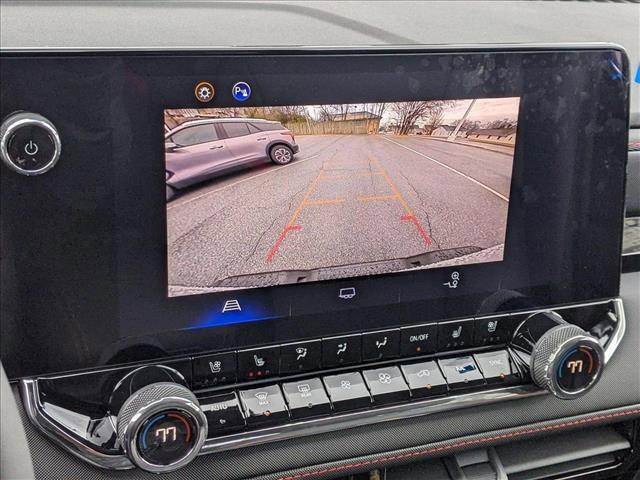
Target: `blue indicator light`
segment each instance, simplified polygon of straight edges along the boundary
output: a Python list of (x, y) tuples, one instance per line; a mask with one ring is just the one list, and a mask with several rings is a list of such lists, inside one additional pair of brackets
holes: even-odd
[(577, 352), (577, 348), (566, 353), (562, 358), (558, 365), (558, 377), (562, 379), (562, 370), (564, 365), (567, 358)]
[(252, 300), (231, 298), (225, 301), (213, 311), (208, 312), (204, 314), (189, 327), (184, 330), (199, 329), (267, 320), (278, 318), (280, 317), (269, 311), (262, 303)]
[(143, 448), (146, 449), (147, 447), (147, 442), (146, 440), (147, 434), (150, 428), (156, 423), (166, 417), (166, 414), (160, 414), (152, 419), (146, 426), (143, 431), (141, 436)]
[(635, 82), (640, 84), (640, 64), (639, 64), (636, 71)]

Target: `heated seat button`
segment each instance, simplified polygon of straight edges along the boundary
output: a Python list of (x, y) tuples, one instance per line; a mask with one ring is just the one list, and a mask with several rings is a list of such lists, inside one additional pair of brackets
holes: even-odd
[(193, 358), (192, 364), (193, 366), (193, 384), (194, 388), (202, 388), (213, 387), (220, 384), (231, 383), (235, 382), (237, 374), (236, 352), (226, 352), (228, 353), (215, 354), (198, 357)]
[(313, 378), (294, 382), (284, 383), (282, 389), (290, 411), (291, 417), (295, 419), (306, 418), (331, 413), (331, 404), (320, 378)]
[(278, 385), (271, 385), (253, 389), (240, 391), (240, 396), (248, 426), (280, 423), (289, 419), (289, 413), (284, 399)]
[(388, 330), (362, 334), (362, 361), (373, 361), (398, 357), (400, 354), (400, 329)]
[(322, 340), (322, 363), (323, 367), (333, 367), (358, 363), (361, 361), (361, 334), (353, 335), (340, 337), (326, 338)]
[(232, 392), (199, 399), (201, 409), (204, 413), (208, 422), (208, 436), (213, 437), (225, 433), (241, 429), (245, 427), (245, 420), (241, 408), (240, 403), (235, 392)]
[(438, 350), (441, 351), (468, 348), (471, 344), (473, 340), (473, 328), (474, 326), (473, 319), (468, 319), (438, 324)]
[(238, 351), (238, 376), (240, 381), (245, 381), (254, 380), (275, 375), (278, 373), (279, 365), (279, 347), (269, 347), (265, 348)]
[(412, 396), (417, 397), (433, 396), (445, 394), (448, 390), (447, 383), (438, 366), (435, 361), (431, 361), (413, 364), (405, 365), (400, 366), (411, 391)]
[(485, 381), (472, 356), (464, 356), (455, 358), (438, 360), (439, 365), (450, 388), (453, 389), (459, 389), (475, 387), (480, 385), (484, 385)]
[(348, 373), (324, 377), (323, 381), (332, 403), (334, 410), (340, 411), (363, 408), (367, 407), (371, 405), (371, 397), (363, 379), (359, 372)]
[(401, 355), (408, 356), (433, 353), (437, 351), (437, 339), (438, 331), (437, 324), (433, 323), (419, 326), (403, 328), (401, 330)]
[(504, 315), (502, 316), (494, 316), (475, 319), (474, 336), (474, 346), (480, 346), (502, 344), (507, 343), (512, 333), (512, 319), (508, 316)]
[(519, 378), (509, 356), (508, 351), (502, 350), (495, 352), (490, 352), (474, 354), (475, 361), (483, 374), (488, 384), (508, 384), (517, 383)]
[(404, 401), (410, 399), (410, 391), (398, 367), (393, 366), (389, 367), (363, 371), (363, 376), (375, 403), (391, 403)]
[(320, 369), (321, 359), (321, 340), (301, 342), (283, 345), (280, 348), (280, 374), (292, 374)]

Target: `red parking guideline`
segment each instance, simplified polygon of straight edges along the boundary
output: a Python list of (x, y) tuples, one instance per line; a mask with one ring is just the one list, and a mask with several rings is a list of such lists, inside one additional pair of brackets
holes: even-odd
[(410, 221), (415, 225), (417, 229), (424, 241), (427, 246), (431, 246), (431, 240), (422, 227), (415, 216), (413, 215), (407, 215), (401, 217), (401, 220), (405, 220)]
[(287, 235), (290, 231), (299, 231), (302, 227), (299, 225), (289, 226), (285, 227), (281, 233), (273, 246), (270, 251), (267, 257), (267, 263), (271, 263), (281, 244), (284, 240)]

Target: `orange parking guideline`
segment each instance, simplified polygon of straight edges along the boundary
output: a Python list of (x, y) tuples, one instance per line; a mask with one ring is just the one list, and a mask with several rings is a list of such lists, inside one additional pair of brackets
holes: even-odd
[(414, 224), (425, 244), (429, 247), (432, 243), (428, 235), (421, 225), (399, 190), (393, 181), (376, 158), (372, 158), (372, 160), (376, 165), (378, 170), (381, 171), (383, 176), (393, 191), (395, 192), (395, 196), (402, 205), (407, 214), (401, 217), (401, 221), (410, 221)]
[(388, 195), (357, 197), (357, 201), (373, 201), (396, 200), (400, 202), (407, 215), (400, 216), (402, 221), (409, 221), (413, 223), (421, 237), (427, 246), (431, 245), (431, 240), (397, 187), (375, 156), (369, 159), (377, 166), (377, 171), (347, 175), (323, 175), (325, 171), (324, 167), (328, 162), (324, 163), (319, 172), (308, 188), (302, 200), (295, 210), (274, 244), (270, 250), (266, 262), (271, 263), (280, 246), (290, 232), (294, 231), (298, 231), (303, 227), (295, 224), (301, 212), (306, 206), (317, 205), (321, 205), (338, 204), (346, 202), (346, 198), (308, 200), (315, 190), (319, 181), (324, 180), (347, 178), (355, 176), (372, 176), (379, 175), (383, 177), (394, 193), (392, 195)]
[(310, 185), (302, 200), (290, 218), (287, 224), (278, 237), (276, 241), (270, 250), (267, 259), (267, 263), (271, 263), (280, 246), (288, 234), (292, 231), (299, 231), (302, 227), (294, 224), (296, 221), (302, 210), (307, 203), (310, 196), (313, 192), (324, 171), (322, 167), (319, 173)]

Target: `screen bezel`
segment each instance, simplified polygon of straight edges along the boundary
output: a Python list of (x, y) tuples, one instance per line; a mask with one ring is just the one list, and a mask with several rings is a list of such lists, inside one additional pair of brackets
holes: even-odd
[[(122, 262), (122, 252), (118, 252), (103, 281), (110, 284), (111, 301), (107, 303), (105, 298), (89, 299), (85, 308), (75, 311), (72, 320), (65, 319), (65, 309), (50, 303), (56, 297), (47, 285), (46, 266), (52, 267), (55, 279), (63, 284), (66, 280), (57, 266), (32, 258), (29, 263), (20, 266), (19, 279), (14, 286), (21, 301), (15, 300), (17, 313), (2, 324), (18, 334), (14, 338), (26, 337), (25, 329), (29, 327), (38, 339), (37, 344), (53, 354), (59, 349), (48, 336), (53, 331), (45, 325), (46, 312), (52, 312), (60, 326), (60, 333), (52, 337), (63, 341), (77, 328), (83, 333), (69, 353), (56, 358), (26, 360), (4, 356), (7, 349), (3, 347), (3, 358), (11, 377), (95, 367), (109, 363), (121, 363), (187, 353), (235, 348), (361, 331), (455, 317), (472, 316), (487, 308), (488, 291), (466, 295), (447, 295), (431, 300), (409, 295), (375, 306), (364, 304), (349, 309), (332, 311), (330, 320), (326, 310), (312, 311), (303, 314), (258, 322), (204, 329), (176, 331), (170, 328), (142, 336), (138, 335), (121, 339), (121, 334), (133, 320), (142, 325), (155, 316), (189, 316), (191, 312), (213, 308), (212, 302), (202, 299), (174, 300), (174, 306), (156, 305), (137, 311), (144, 299), (122, 296), (124, 286), (119, 280), (125, 275), (128, 285), (140, 280), (138, 271), (128, 276), (126, 262)], [(164, 78), (185, 72), (169, 66), (186, 65), (201, 71), (207, 59), (240, 59), (246, 65), (259, 59), (278, 58), (313, 61), (324, 58), (373, 59), (387, 58), (390, 62), (399, 63), (401, 58), (431, 55), (504, 55), (508, 53), (549, 55), (568, 53), (589, 55), (598, 52), (613, 52), (621, 58), (624, 71), (628, 72), (626, 56), (619, 47), (598, 45), (584, 49), (573, 46), (534, 47), (456, 48), (449, 49), (411, 48), (332, 50), (295, 50), (200, 52), (98, 52), (70, 54), (54, 53), (22, 54), (2, 53), (2, 61), (30, 62), (31, 68), (43, 62), (60, 62), (59, 67), (70, 61), (80, 77), (79, 83), (90, 86), (87, 66), (99, 67), (102, 60), (116, 70), (124, 63), (136, 70), (136, 60), (147, 61), (149, 72)], [(598, 253), (602, 258), (587, 265), (575, 261), (568, 276), (570, 283), (532, 279), (528, 288), (519, 288), (517, 293), (536, 306), (583, 301), (614, 296), (618, 293), (620, 261), (619, 248), (622, 221), (616, 233), (609, 230), (606, 248)], [(140, 99), (121, 91), (116, 101), (125, 102), (124, 108), (142, 108), (154, 110), (198, 105), (192, 95), (193, 80), (198, 74), (191, 72), (179, 93), (155, 86), (152, 78), (145, 78), (151, 91)], [(612, 151), (608, 154), (615, 168), (605, 187), (609, 194), (610, 205), (600, 205), (599, 224), (616, 225), (622, 214), (624, 186), (620, 174), (626, 158), (621, 139), (611, 143)], [(123, 187), (117, 184), (101, 193), (100, 206), (112, 205), (115, 211), (109, 211), (110, 221), (101, 225), (104, 232), (118, 236), (115, 230), (134, 232), (143, 216), (122, 218), (118, 205), (127, 200), (129, 193), (120, 191)], [(51, 109), (57, 102), (44, 98), (32, 103), (28, 108), (47, 114), (66, 134), (81, 127)], [(9, 102), (8, 88), (3, 89), (2, 116), (19, 107), (15, 99), (23, 100), (28, 89), (41, 82), (43, 78), (28, 76), (29, 80)], [(27, 277), (40, 270), (37, 284), (47, 289), (45, 297), (34, 300), (34, 307), (24, 307), (25, 299), (29, 298), (29, 284)], [(481, 280), (489, 275), (496, 265), (478, 264), (465, 267), (465, 276)], [(380, 282), (388, 291), (400, 273), (361, 279), (365, 289)], [(64, 176), (61, 171), (47, 183), (44, 178), (39, 185), (52, 189), (44, 197), (69, 189), (61, 186)], [(317, 285), (296, 285), (295, 295), (301, 300), (318, 298)], [(161, 120), (144, 130), (149, 142), (156, 142), (161, 148)], [(19, 209), (9, 207), (3, 202), (3, 230), (7, 229), (18, 216)], [(19, 238), (26, 238), (26, 230), (13, 228), (8, 244), (15, 250), (19, 248)], [(18, 184), (26, 184), (3, 174), (3, 190), (16, 194)], [(291, 310), (291, 306), (282, 306), (280, 295), (268, 295), (259, 301), (271, 301), (278, 312)], [(155, 239), (165, 235), (166, 226), (155, 215), (152, 223)], [(153, 196), (156, 205), (164, 199), (158, 187), (149, 183), (144, 192)], [(89, 325), (83, 325), (80, 312), (103, 310)], [(450, 269), (429, 272), (434, 285), (450, 275)], [(51, 223), (34, 218), (34, 225), (42, 228), (43, 233), (57, 231)], [(100, 108), (115, 100), (105, 92), (93, 102)], [(72, 162), (84, 156), (83, 147), (74, 149), (72, 145), (68, 149)], [(628, 119), (627, 105), (617, 104), (616, 117)], [(628, 103), (628, 79), (618, 89), (619, 96)], [(415, 284), (415, 274), (404, 275), (403, 285)], [(221, 102), (231, 102), (230, 93), (221, 90)], [(61, 212), (54, 209), (55, 202), (49, 212), (59, 221)], [(102, 161), (112, 161), (114, 153), (111, 149)], [(114, 124), (105, 118), (102, 131)], [(267, 289), (274, 292), (292, 287), (284, 286)], [(3, 304), (11, 289), (4, 287)], [(120, 83), (124, 80), (115, 76), (108, 81)], [(35, 205), (27, 205), (31, 213), (38, 212)], [(80, 100), (88, 104), (90, 97), (80, 95)], [(26, 321), (26, 328), (18, 327), (18, 320)], [(243, 68), (233, 75), (241, 79)], [(107, 323), (101, 328), (95, 328), (99, 321)], [(35, 246), (29, 243), (30, 253), (35, 251)], [(520, 153), (516, 145), (516, 165)], [(8, 350), (16, 352), (16, 346), (12, 344)], [(510, 234), (507, 228), (507, 250)], [(56, 92), (55, 77), (51, 82)], [(587, 288), (577, 283), (590, 283)], [(70, 295), (68, 286), (63, 294)], [(72, 239), (73, 234), (63, 229)]]

